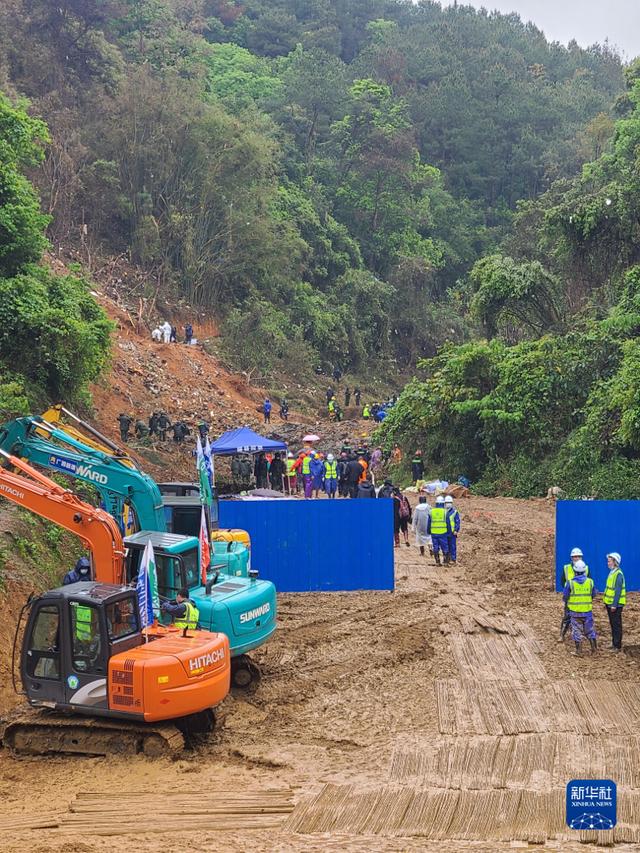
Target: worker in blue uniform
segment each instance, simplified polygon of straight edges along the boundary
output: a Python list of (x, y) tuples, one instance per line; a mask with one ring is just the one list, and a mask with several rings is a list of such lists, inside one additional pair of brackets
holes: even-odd
[(444, 500), (445, 510), (446, 508), (447, 518), (450, 530), (448, 541), (450, 562), (456, 563), (457, 559), (457, 539), (460, 529), (460, 516), (458, 511), (454, 505), (452, 496), (447, 495)]
[(438, 496), (436, 499), (436, 503), (429, 515), (427, 526), (427, 533), (432, 537), (433, 548), (435, 561), (437, 565), (441, 565), (440, 551), (442, 551), (444, 564), (446, 565), (450, 563), (449, 548), (449, 536), (451, 531), (444, 502), (444, 497)]

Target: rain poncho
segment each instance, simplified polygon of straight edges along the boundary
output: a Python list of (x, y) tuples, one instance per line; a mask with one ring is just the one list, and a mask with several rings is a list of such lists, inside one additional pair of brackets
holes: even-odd
[(431, 537), (427, 532), (428, 520), (431, 508), (427, 502), (416, 506), (413, 512), (413, 522), (412, 526), (416, 539), (416, 546), (426, 546), (430, 547), (432, 543)]

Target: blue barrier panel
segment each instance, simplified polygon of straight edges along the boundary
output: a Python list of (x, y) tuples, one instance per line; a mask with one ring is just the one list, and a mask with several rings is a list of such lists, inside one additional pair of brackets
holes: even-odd
[(220, 500), (219, 519), (221, 528), (234, 527), (248, 531), (251, 538), (251, 565), (259, 570), (261, 577), (272, 581), (281, 592), (372, 590), (394, 590), (393, 508), (391, 499), (306, 500), (276, 499), (260, 501), (242, 501)]
[(562, 566), (570, 561), (570, 553), (573, 547), (580, 547), (599, 592), (603, 592), (608, 572), (605, 554), (618, 551), (622, 557), (622, 566), (627, 590), (640, 590), (640, 501), (558, 501), (556, 505), (556, 589), (560, 589)]

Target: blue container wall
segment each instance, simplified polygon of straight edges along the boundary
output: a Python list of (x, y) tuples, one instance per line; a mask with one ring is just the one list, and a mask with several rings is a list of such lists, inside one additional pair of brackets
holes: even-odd
[(570, 553), (573, 547), (580, 547), (599, 592), (603, 592), (607, 575), (606, 554), (614, 551), (621, 554), (623, 571), (627, 590), (640, 590), (640, 501), (558, 501), (556, 507), (556, 589), (560, 589), (562, 566), (570, 561)]
[(245, 529), (251, 536), (251, 566), (259, 570), (261, 577), (272, 581), (280, 592), (372, 590), (394, 590), (393, 508), (391, 499), (284, 500), (257, 501), (220, 501), (220, 527)]

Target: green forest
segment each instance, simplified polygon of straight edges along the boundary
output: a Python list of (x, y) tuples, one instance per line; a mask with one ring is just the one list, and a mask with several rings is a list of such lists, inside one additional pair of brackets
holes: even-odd
[(460, 345), (446, 344), (435, 357), (419, 361), (419, 375), (406, 386), (399, 403), (385, 423), (385, 441), (424, 442), (432, 459), (452, 476), (457, 471), (474, 479), (478, 491), (523, 496), (542, 494), (550, 483), (560, 486), (570, 497), (591, 496), (614, 499), (637, 497), (640, 493), (640, 142), (640, 63), (626, 68), (626, 91), (616, 100), (614, 131), (598, 158), (586, 163), (576, 177), (557, 180), (537, 199), (519, 202), (511, 229), (497, 250), (476, 261), (468, 277), (464, 312), (477, 331), (473, 339)]
[(433, 471), (452, 479), (465, 473), (480, 491), (529, 496), (557, 483), (570, 494), (626, 497), (640, 493), (640, 398), (636, 400), (636, 329), (640, 328), (639, 218), (640, 66), (626, 66), (609, 46), (558, 45), (518, 17), (421, 0), (4, 0), (0, 16), (0, 284), (4, 289), (0, 389), (18, 411), (33, 390), (54, 396), (61, 386), (80, 396), (105, 364), (110, 326), (80, 277), (57, 277), (38, 262), (48, 246), (82, 246), (93, 258), (124, 255), (160, 285), (166, 301), (181, 299), (216, 316), (224, 348), (235, 369), (308, 374), (323, 368), (408, 383), (379, 440), (423, 447)]

